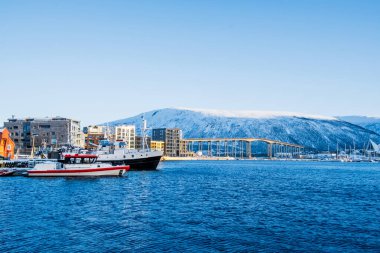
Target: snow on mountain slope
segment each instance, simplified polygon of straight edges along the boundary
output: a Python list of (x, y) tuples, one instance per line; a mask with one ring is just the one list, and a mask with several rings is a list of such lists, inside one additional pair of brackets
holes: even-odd
[(339, 117), (339, 119), (358, 125), (362, 127), (380, 134), (380, 118), (373, 117), (359, 116), (341, 116), (343, 117)]
[(335, 120), (338, 118), (318, 115), (311, 115), (299, 113), (290, 112), (256, 111), (233, 111), (221, 110), (201, 109), (197, 109), (179, 108), (179, 109), (197, 112), (199, 112), (206, 115), (222, 117), (239, 118), (254, 118), (261, 119), (259, 118), (266, 119), (280, 117), (302, 117), (314, 119), (331, 120)]
[(138, 129), (141, 124), (141, 116), (144, 116), (147, 121), (149, 126), (153, 128), (180, 128), (183, 130), (184, 138), (191, 138), (222, 137), (226, 138), (239, 137), (250, 137), (267, 138), (301, 145), (314, 148), (321, 150), (335, 149), (337, 141), (342, 148), (344, 144), (354, 146), (354, 142), (357, 147), (362, 147), (367, 144), (370, 138), (380, 143), (380, 135), (356, 125), (331, 117), (317, 116), (313, 116), (295, 113), (265, 112), (256, 112), (248, 111), (238, 112), (206, 110), (176, 109), (167, 108), (151, 111), (132, 117), (107, 123), (110, 125), (129, 124), (135, 124)]

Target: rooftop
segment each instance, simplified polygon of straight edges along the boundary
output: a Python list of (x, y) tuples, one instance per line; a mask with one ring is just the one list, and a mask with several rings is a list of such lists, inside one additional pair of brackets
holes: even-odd
[(50, 121), (67, 120), (71, 120), (79, 122), (79, 121), (63, 117), (57, 116), (56, 117), (52, 117), (38, 118), (29, 117), (23, 118), (17, 118), (13, 117), (8, 119), (9, 122), (24, 121), (29, 121), (27, 122), (36, 121)]

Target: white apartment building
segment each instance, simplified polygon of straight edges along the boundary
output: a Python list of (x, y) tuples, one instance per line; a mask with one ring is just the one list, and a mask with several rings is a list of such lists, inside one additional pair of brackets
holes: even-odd
[(126, 148), (129, 149), (135, 149), (135, 141), (136, 133), (135, 126), (133, 125), (118, 125), (120, 126), (115, 126), (115, 139), (119, 141), (125, 141), (126, 143)]

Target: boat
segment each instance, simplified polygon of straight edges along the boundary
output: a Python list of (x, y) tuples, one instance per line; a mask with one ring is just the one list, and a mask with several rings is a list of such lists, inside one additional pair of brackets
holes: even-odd
[(98, 157), (98, 161), (101, 162), (110, 163), (115, 166), (118, 165), (129, 165), (131, 170), (156, 170), (159, 163), (163, 155), (163, 151), (152, 151), (147, 149), (141, 150), (130, 150), (125, 148), (125, 143), (121, 141), (117, 141), (112, 143), (104, 143), (94, 152)]
[(36, 164), (34, 168), (27, 171), (27, 176), (32, 177), (89, 177), (112, 176), (122, 176), (131, 168), (127, 165), (121, 166), (113, 166), (112, 164), (102, 163), (97, 162), (98, 155), (88, 154), (64, 154), (61, 159), (55, 162), (53, 161), (49, 161), (42, 163)]
[(0, 168), (7, 171), (13, 171), (12, 176), (24, 176), (27, 172), (29, 170), (33, 168), (38, 164), (57, 161), (57, 159), (17, 159), (19, 160), (14, 160), (0, 161)]
[(118, 165), (129, 165), (131, 170), (156, 170), (161, 159), (163, 155), (163, 151), (152, 150), (148, 147), (146, 139), (147, 137), (146, 133), (148, 129), (146, 120), (143, 119), (141, 131), (142, 135), (142, 149), (138, 150), (134, 149), (128, 149), (125, 141), (119, 141), (111, 142), (107, 140), (100, 141), (100, 144), (95, 151), (95, 154), (98, 155), (98, 161), (110, 163), (115, 166)]
[(163, 151), (152, 150), (148, 147), (146, 139), (146, 133), (147, 129), (145, 120), (143, 120), (143, 126), (141, 130), (143, 136), (142, 141), (143, 139), (142, 149), (128, 149), (125, 141), (121, 140), (111, 141), (108, 138), (104, 140), (99, 141), (99, 144), (89, 143), (93, 146), (96, 147), (95, 150), (91, 151), (80, 148), (72, 147), (61, 147), (58, 151), (52, 152), (47, 156), (50, 158), (56, 158), (63, 155), (67, 155), (92, 154), (97, 156), (97, 161), (103, 163), (109, 163), (113, 166), (124, 166), (128, 165), (131, 170), (156, 170), (161, 159), (163, 155)]
[(0, 171), (0, 177), (11, 176), (13, 176), (15, 173), (15, 171), (11, 170), (2, 170), (4, 171)]

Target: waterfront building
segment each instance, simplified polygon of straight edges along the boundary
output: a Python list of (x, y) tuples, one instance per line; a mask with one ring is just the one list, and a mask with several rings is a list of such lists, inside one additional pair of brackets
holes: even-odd
[(152, 140), (155, 141), (163, 141), (164, 143), (164, 155), (167, 156), (174, 156), (172, 157), (180, 156), (181, 152), (181, 148), (182, 130), (178, 128), (160, 128), (156, 129), (152, 129)]
[(166, 128), (159, 128), (157, 129), (153, 129), (152, 132), (152, 140), (155, 141), (161, 141), (165, 142), (166, 140)]
[(188, 149), (188, 142), (186, 140), (182, 139), (180, 142), (180, 156), (183, 157), (191, 157), (195, 156), (195, 152), (192, 152), (194, 151)]
[(80, 121), (62, 117), (44, 118), (33, 118), (17, 119), (13, 117), (7, 120), (9, 122), (4, 122), (4, 126), (10, 131), (13, 140), (17, 149), (24, 153), (28, 153), (32, 150), (32, 146), (38, 147), (42, 146), (47, 147), (58, 147), (64, 145), (70, 145), (80, 147), (84, 147), (84, 136), (81, 130)]
[(96, 149), (96, 148), (99, 144), (101, 140), (105, 140), (106, 138), (105, 127), (101, 126), (87, 126), (89, 127), (84, 127), (83, 131), (85, 136), (85, 146), (84, 144), (85, 149)]
[(105, 140), (105, 136), (104, 133), (89, 133), (85, 134), (85, 143), (84, 148), (87, 149), (96, 149), (96, 148), (99, 144), (101, 140)]
[(11, 139), (9, 130), (6, 128), (0, 128), (0, 158), (3, 159), (12, 159), (14, 158), (14, 154), (15, 144), (12, 139)]
[(165, 142), (163, 141), (151, 141), (150, 144), (150, 149), (153, 150), (161, 151), (165, 151)]
[(83, 128), (83, 132), (86, 134), (101, 134), (106, 132), (106, 128), (103, 126), (91, 125)]
[[(141, 136), (136, 136), (135, 139), (135, 149), (140, 150), (144, 149), (143, 146), (143, 137)], [(151, 147), (151, 139), (150, 137), (146, 137), (145, 139), (146, 143), (145, 146), (146, 144), (145, 148), (147, 147)]]
[(85, 133), (84, 135), (83, 131), (80, 131), (77, 135), (77, 137), (75, 146), (83, 148), (85, 145)]
[(120, 126), (115, 126), (115, 140), (118, 141), (122, 141), (126, 142), (126, 149), (135, 149), (135, 140), (136, 134), (135, 126), (133, 125), (118, 125)]

